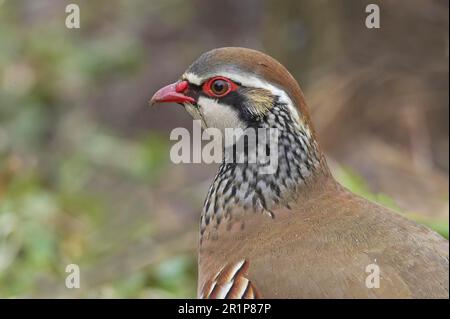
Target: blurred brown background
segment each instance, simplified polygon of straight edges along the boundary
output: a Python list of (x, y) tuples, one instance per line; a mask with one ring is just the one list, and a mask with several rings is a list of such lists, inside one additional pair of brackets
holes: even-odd
[[(162, 106), (149, 110), (146, 102), (156, 89), (177, 79), (187, 66), (203, 52), (216, 47), (243, 46), (264, 51), (284, 64), (301, 84), (310, 107), (320, 142), (327, 153), (335, 176), (352, 190), (425, 224), (448, 237), (449, 103), (449, 37), (448, 0), (366, 1), (362, 0), (246, 1), (119, 0), (113, 1), (0, 0), (0, 297), (135, 297), (139, 298), (196, 297), (196, 269), (197, 223), (204, 196), (217, 166), (201, 164), (174, 165), (169, 161), (170, 130), (180, 126), (192, 129), (192, 121), (180, 106)], [(77, 263), (81, 270), (81, 288), (69, 290), (64, 285), (66, 264)], [(367, 29), (365, 8), (368, 3), (377, 3), (381, 10), (381, 29)], [(81, 29), (67, 29), (65, 7), (70, 3), (79, 4), (81, 12)]]

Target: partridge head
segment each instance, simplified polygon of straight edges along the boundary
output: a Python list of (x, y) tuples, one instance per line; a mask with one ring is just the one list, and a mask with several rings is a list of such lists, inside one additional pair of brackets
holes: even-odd
[[(276, 168), (270, 173), (260, 169), (264, 164), (259, 161), (250, 161), (250, 147), (243, 147), (245, 162), (223, 161), (206, 197), (200, 219), (199, 271), (198, 295), (203, 298), (363, 298), (390, 297), (403, 298), (426, 297), (448, 297), (448, 241), (424, 227), (418, 225), (383, 207), (352, 194), (333, 179), (317, 141), (303, 94), (296, 80), (279, 62), (259, 51), (230, 47), (217, 49), (204, 53), (183, 73), (178, 81), (159, 90), (151, 100), (151, 104), (173, 102), (181, 104), (194, 119), (200, 120), (204, 128), (215, 128), (223, 132), (230, 128), (276, 130), (276, 147), (267, 152), (276, 157)], [(368, 286), (366, 268), (371, 265), (380, 268), (381, 278), (378, 288)]]

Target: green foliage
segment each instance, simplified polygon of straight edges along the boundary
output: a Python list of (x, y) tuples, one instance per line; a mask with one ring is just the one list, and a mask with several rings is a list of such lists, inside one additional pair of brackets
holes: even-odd
[(385, 194), (381, 193), (375, 193), (370, 190), (367, 184), (362, 177), (357, 174), (350, 169), (349, 168), (339, 167), (335, 174), (340, 183), (347, 188), (353, 192), (367, 199), (378, 203), (382, 205), (392, 209), (396, 211), (400, 211), (400, 208), (396, 204), (394, 200)]
[[(144, 251), (127, 257), (129, 265), (115, 270), (109, 277), (76, 292), (64, 290), (65, 266), (71, 263), (79, 264), (83, 274), (88, 273), (95, 278), (107, 272), (108, 267), (118, 267), (122, 261), (121, 253), (124, 247), (132, 247), (158, 235), (158, 225), (152, 225), (152, 218), (145, 214), (157, 209), (151, 201), (142, 204), (143, 196), (134, 198), (135, 194), (151, 194), (149, 187), (165, 176), (168, 153), (168, 140), (154, 133), (128, 136), (94, 118), (92, 100), (99, 90), (110, 90), (109, 85), (135, 77), (145, 62), (143, 43), (127, 32), (105, 32), (100, 39), (75, 31), (69, 34), (66, 28), (61, 27), (60, 13), (30, 26), (23, 19), (23, 12), (28, 3), (0, 2), (0, 297), (77, 296), (81, 297), (102, 296), (122, 297), (195, 296), (194, 260), (180, 256), (165, 256), (164, 261), (173, 272), (165, 275), (160, 268), (135, 261), (153, 251)], [(84, 15), (83, 21), (86, 31), (97, 16)], [(105, 256), (112, 259), (104, 266)]]

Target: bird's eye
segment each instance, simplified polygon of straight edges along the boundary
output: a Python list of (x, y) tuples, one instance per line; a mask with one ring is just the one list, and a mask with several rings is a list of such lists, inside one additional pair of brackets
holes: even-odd
[(209, 95), (211, 96), (218, 97), (222, 97), (226, 95), (231, 91), (235, 89), (236, 89), (236, 84), (235, 84), (230, 80), (226, 78), (222, 77), (217, 77), (211, 79), (205, 83), (204, 88), (204, 92)]
[(223, 80), (219, 79), (214, 81), (213, 81), (211, 85), (211, 90), (215, 95), (220, 96), (227, 92), (229, 88), (229, 83)]

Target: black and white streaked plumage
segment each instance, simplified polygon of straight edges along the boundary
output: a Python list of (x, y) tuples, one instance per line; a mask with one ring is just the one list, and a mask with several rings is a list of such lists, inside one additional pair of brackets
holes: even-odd
[[(272, 209), (277, 208), (281, 205), (287, 206), (291, 196), (296, 193), (297, 187), (305, 183), (313, 173), (328, 173), (324, 160), (318, 151), (316, 143), (309, 128), (301, 119), (291, 99), (286, 93), (267, 81), (234, 65), (221, 64), (215, 65), (207, 64), (211, 53), (206, 53), (190, 66), (180, 78), (189, 82), (189, 88), (186, 93), (197, 101), (195, 104), (185, 104), (186, 109), (194, 119), (200, 120), (204, 128), (212, 127), (221, 129), (230, 128), (276, 128), (279, 133), (278, 140), (277, 169), (275, 174), (262, 174), (258, 169), (259, 165), (246, 160), (242, 163), (222, 163), (208, 193), (201, 215), (201, 235), (211, 222), (216, 228), (222, 220), (230, 220), (234, 210), (254, 211), (267, 214), (273, 217)], [(204, 84), (215, 78), (228, 80), (235, 84), (236, 89), (221, 98), (205, 93)]]
[(210, 222), (217, 226), (224, 219), (230, 221), (234, 210), (252, 211), (267, 214), (273, 218), (272, 209), (283, 205), (288, 207), (288, 201), (297, 188), (306, 183), (309, 177), (316, 171), (320, 171), (321, 167), (320, 159), (317, 152), (316, 144), (309, 141), (307, 136), (295, 122), (285, 104), (276, 103), (257, 121), (251, 123), (264, 128), (271, 127), (279, 129), (280, 134), (278, 138), (277, 167), (274, 174), (266, 174), (260, 171), (258, 163), (249, 163), (245, 157), (243, 163), (222, 163), (210, 188), (201, 215), (201, 235)]
[[(199, 249), (199, 272), (198, 295), (205, 298), (449, 298), (449, 278), (448, 241), (423, 226), (418, 225), (385, 208), (352, 194), (333, 179), (318, 145), (303, 95), (297, 82), (281, 64), (263, 53), (243, 48), (222, 48), (206, 52), (190, 66), (178, 82), (162, 89), (153, 96), (152, 102), (176, 102), (182, 104), (194, 119), (199, 119), (204, 127), (215, 127), (223, 132), (228, 128), (277, 128), (279, 132), (277, 152), (277, 170), (272, 174), (260, 174), (261, 163), (222, 163), (208, 193), (201, 216), (201, 243)], [(381, 271), (380, 287), (374, 290), (367, 286), (366, 266), (375, 264)]]

